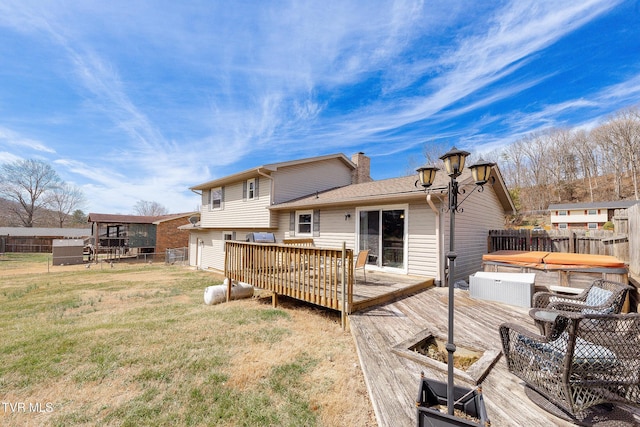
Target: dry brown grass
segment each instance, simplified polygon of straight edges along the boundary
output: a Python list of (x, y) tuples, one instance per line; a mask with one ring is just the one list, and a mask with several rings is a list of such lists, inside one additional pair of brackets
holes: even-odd
[[(0, 318), (2, 366), (0, 370), (0, 424), (9, 426), (48, 425), (271, 425), (376, 426), (351, 334), (340, 329), (340, 314), (281, 298), (278, 309), (271, 308), (270, 299), (253, 298), (212, 306), (203, 304), (203, 292), (207, 286), (221, 282), (221, 277), (183, 267), (158, 265), (117, 265), (113, 268), (70, 266), (48, 268), (41, 262), (35, 265), (4, 259), (0, 264)], [(28, 410), (14, 410), (21, 402)], [(30, 410), (35, 404), (39, 404), (41, 411)]]

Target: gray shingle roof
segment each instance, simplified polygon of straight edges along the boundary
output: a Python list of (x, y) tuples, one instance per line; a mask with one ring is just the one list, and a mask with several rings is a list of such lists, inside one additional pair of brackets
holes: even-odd
[[(349, 185), (326, 191), (283, 203), (274, 205), (270, 208), (274, 210), (308, 207), (347, 205), (369, 203), (403, 201), (425, 197), (425, 193), (420, 184), (416, 185), (417, 175), (387, 179)], [(447, 189), (449, 178), (446, 174), (441, 172), (436, 176), (436, 180), (431, 188), (433, 192), (442, 189)], [(471, 179), (471, 172), (466, 169), (458, 180), (463, 183)]]
[(0, 227), (0, 236), (29, 237), (52, 237), (75, 238), (79, 238), (91, 236), (91, 228), (54, 228), (32, 227)]
[(578, 203), (552, 204), (549, 205), (548, 210), (563, 210), (586, 209), (595, 209), (599, 208), (614, 209), (622, 209), (631, 207), (640, 202), (636, 200), (624, 200), (620, 201), (604, 201), (600, 202)]

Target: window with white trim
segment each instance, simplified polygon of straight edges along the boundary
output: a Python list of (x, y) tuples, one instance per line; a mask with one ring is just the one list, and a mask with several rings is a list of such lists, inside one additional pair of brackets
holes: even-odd
[(599, 212), (595, 209), (590, 209), (588, 210), (587, 211), (587, 215), (597, 215), (598, 213)]
[(298, 236), (308, 235), (312, 235), (313, 227), (313, 213), (312, 209), (307, 211), (296, 211), (295, 228), (295, 234)]
[(564, 216), (568, 215), (568, 212), (565, 210), (560, 210), (559, 212), (558, 210), (558, 215), (560, 216)]
[(558, 229), (568, 229), (568, 224), (566, 223), (559, 223), (558, 225)]
[(254, 179), (251, 179), (247, 180), (247, 200), (251, 200), (255, 198), (256, 194), (256, 180)]
[(588, 223), (588, 229), (598, 229), (598, 224), (596, 223)]
[(210, 190), (210, 198), (209, 202), (210, 210), (217, 210), (222, 209), (222, 203), (223, 199), (222, 195), (223, 195), (222, 187), (218, 187)]

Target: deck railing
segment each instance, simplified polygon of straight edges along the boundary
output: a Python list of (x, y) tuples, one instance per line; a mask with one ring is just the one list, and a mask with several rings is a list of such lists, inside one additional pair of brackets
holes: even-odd
[[(348, 249), (330, 249), (305, 246), (228, 241), (225, 245), (225, 276), (232, 281), (244, 282), (259, 288), (271, 291), (278, 295), (283, 295), (333, 309), (348, 312), (352, 306), (353, 290), (353, 251)], [(344, 277), (342, 266), (345, 266)]]

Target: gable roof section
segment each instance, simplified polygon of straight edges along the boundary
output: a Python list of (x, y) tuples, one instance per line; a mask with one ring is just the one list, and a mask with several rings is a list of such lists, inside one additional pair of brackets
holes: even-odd
[(151, 224), (158, 221), (175, 218), (184, 214), (175, 214), (156, 216), (125, 215), (113, 214), (90, 213), (88, 216), (88, 222), (104, 223), (141, 224)]
[(172, 214), (157, 220), (153, 222), (154, 224), (158, 225), (163, 222), (171, 221), (176, 219), (185, 218), (189, 218), (192, 216), (199, 216), (201, 212), (197, 211), (196, 212), (192, 212), (176, 214)]
[[(362, 205), (378, 203), (395, 203), (406, 202), (410, 200), (420, 200), (425, 198), (425, 192), (417, 182), (417, 175), (402, 177), (349, 185), (311, 195), (295, 200), (271, 206), (269, 209), (276, 210), (287, 210), (305, 208), (315, 208), (331, 206), (345, 206)], [(512, 200), (496, 167), (492, 172), (495, 179), (494, 189), (506, 213), (514, 212), (515, 210)], [(437, 174), (436, 179), (430, 190), (433, 194), (442, 191), (446, 193), (450, 179), (444, 172)], [(474, 186), (469, 169), (465, 169), (458, 180), (462, 185), (470, 184)]]
[(50, 237), (79, 238), (91, 236), (91, 228), (60, 228), (38, 227), (0, 227), (0, 236), (27, 237)]
[(549, 211), (554, 210), (564, 210), (587, 209), (596, 209), (600, 208), (613, 209), (623, 209), (628, 208), (640, 203), (640, 201), (636, 200), (623, 200), (621, 201), (606, 201), (600, 202), (578, 203), (554, 204), (550, 204), (548, 208)]
[(204, 190), (221, 186), (259, 176), (263, 173), (270, 173), (276, 171), (281, 168), (315, 162), (333, 159), (338, 159), (344, 162), (352, 170), (356, 168), (356, 165), (342, 153), (327, 155), (308, 158), (262, 165), (210, 181), (191, 187), (190, 190)]

